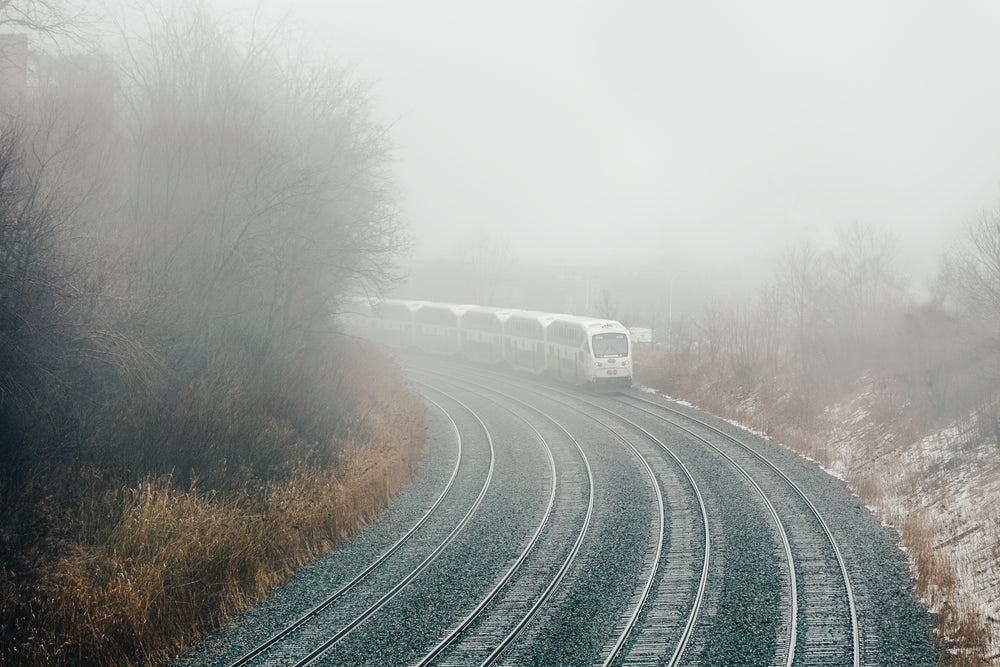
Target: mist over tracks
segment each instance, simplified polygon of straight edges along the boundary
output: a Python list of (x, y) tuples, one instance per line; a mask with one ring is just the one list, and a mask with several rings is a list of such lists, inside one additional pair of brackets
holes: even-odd
[[(639, 391), (601, 397), (528, 378), (474, 367), (408, 359), (410, 375), (427, 402), (430, 427), (428, 453), (414, 484), (352, 542), (303, 570), (290, 585), (183, 659), (185, 664), (231, 664), (297, 621), (306, 626), (245, 664), (280, 661), (298, 664), (500, 664), (787, 665), (936, 664), (929, 619), (916, 603), (894, 533), (878, 524), (840, 484), (810, 463), (725, 422)], [(303, 619), (317, 604), (369, 569), (352, 593), (332, 602), (319, 623)], [(400, 542), (424, 516), (419, 528)]]

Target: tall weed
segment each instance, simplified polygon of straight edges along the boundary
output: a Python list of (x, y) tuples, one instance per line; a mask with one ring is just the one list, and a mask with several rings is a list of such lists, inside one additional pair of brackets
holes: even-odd
[[(190, 469), (181, 474), (149, 475), (132, 484), (91, 465), (58, 473), (61, 489), (48, 487), (49, 501), (43, 504), (46, 529), (0, 571), (0, 629), (5, 639), (0, 660), (6, 664), (46, 665), (155, 665), (170, 659), (236, 612), (261, 599), (271, 587), (287, 579), (297, 567), (326, 552), (370, 522), (410, 478), (423, 451), (423, 416), (419, 403), (402, 389), (399, 378), (386, 363), (367, 355), (345, 380), (352, 393), (349, 429), (320, 443), (297, 435), (294, 422), (272, 416), (250, 420), (282, 440), (271, 452), (259, 435), (250, 440), (251, 453), (240, 456), (241, 464), (271, 472), (261, 477), (234, 466), (234, 480), (225, 480), (224, 469), (212, 469), (211, 484)], [(215, 411), (185, 400), (176, 432), (207, 434), (214, 428), (224, 434), (239, 428), (236, 406)], [(0, 488), (5, 506), (19, 504), (10, 485)], [(189, 457), (192, 449), (184, 446), (163, 456)], [(18, 529), (7, 523), (5, 532)]]

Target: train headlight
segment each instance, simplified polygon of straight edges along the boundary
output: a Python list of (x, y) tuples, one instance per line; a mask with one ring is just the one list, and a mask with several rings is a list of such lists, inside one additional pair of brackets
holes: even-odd
[(629, 360), (625, 359), (627, 360), (623, 360), (623, 365), (629, 365)]
[(595, 361), (595, 367), (601, 367), (602, 365), (603, 364), (599, 361)]

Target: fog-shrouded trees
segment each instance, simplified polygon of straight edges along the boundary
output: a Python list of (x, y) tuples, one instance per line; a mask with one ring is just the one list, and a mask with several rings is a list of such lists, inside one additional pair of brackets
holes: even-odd
[(996, 389), (1000, 384), (1000, 208), (984, 213), (968, 227), (965, 237), (944, 260), (939, 287), (939, 303), (935, 304), (936, 328), (948, 337), (948, 370), (958, 368), (946, 376), (950, 390), (965, 404), (978, 399), (980, 412), (996, 415), (998, 411)]
[(92, 27), (65, 21), (72, 3), (56, 0), (0, 1), (0, 32), (15, 26), (21, 33), (0, 37), (0, 631), (2, 664), (131, 664), (167, 661), (196, 637), (279, 582), (288, 572), (359, 529), (409, 479), (422, 446), (422, 413), (385, 362), (362, 342), (337, 334), (333, 313), (344, 296), (386, 288), (401, 237), (387, 174), (388, 142), (371, 118), (366, 89), (345, 69), (292, 46), (282, 28), (240, 30), (217, 21), (201, 0), (124, 0), (102, 49), (70, 55), (69, 42)]
[[(820, 250), (806, 243), (787, 250), (772, 281), (759, 290), (755, 301), (741, 303), (716, 300), (706, 304), (696, 324), (699, 363), (729, 385), (760, 396), (766, 393), (779, 402), (787, 417), (807, 426), (832, 402), (864, 385), (872, 387), (875, 410), (891, 419), (906, 410), (921, 427), (945, 422), (975, 410), (997, 412), (994, 391), (1000, 379), (1000, 212), (992, 212), (970, 226), (965, 239), (946, 258), (939, 278), (927, 296), (915, 296), (894, 266), (894, 241), (875, 227), (853, 224), (839, 228), (836, 245)], [(686, 364), (684, 350), (672, 348), (678, 364)]]
[(956, 302), (956, 306), (988, 336), (992, 336), (995, 341), (1000, 341), (1000, 209), (983, 214), (980, 219), (969, 227), (965, 241), (955, 253), (945, 263), (944, 278), (949, 291)]
[(375, 287), (386, 275), (398, 237), (382, 168), (386, 157), (383, 136), (370, 122), (363, 88), (336, 67), (319, 66), (281, 50), (273, 34), (241, 36), (229, 34), (202, 7), (179, 4), (145, 11), (142, 39), (126, 33), (125, 41), (130, 58), (123, 69), (123, 95), (126, 105), (122, 182), (127, 184), (127, 207), (120, 222), (143, 278), (139, 291), (168, 306), (167, 318), (183, 313), (183, 326), (204, 336), (253, 336), (263, 351), (278, 342), (294, 347), (324, 322), (332, 298), (363, 283)]
[(6, 30), (14, 29), (31, 31), (41, 35), (53, 36), (77, 33), (79, 25), (79, 12), (70, 0), (0, 0), (0, 27)]
[(786, 414), (802, 426), (810, 423), (827, 403), (867, 372), (894, 373), (884, 363), (886, 340), (909, 305), (902, 283), (893, 269), (893, 241), (872, 227), (856, 224), (839, 228), (836, 245), (821, 249), (807, 243), (789, 248), (781, 258), (772, 280), (761, 287), (753, 300), (715, 300), (707, 303), (696, 322), (698, 362), (725, 379), (728, 388), (778, 400)]
[[(392, 262), (402, 240), (387, 174), (388, 146), (383, 129), (372, 122), (366, 87), (339, 65), (292, 46), (283, 28), (238, 30), (217, 20), (202, 1), (134, 2), (119, 15), (115, 40), (102, 55), (46, 56), (33, 47), (33, 76), (16, 100), (4, 98), (0, 152), (0, 325), (4, 354), (0, 393), (8, 446), (38, 453), (41, 439), (64, 451), (71, 440), (84, 461), (108, 455), (136, 475), (244, 464), (247, 440), (266, 430), (240, 417), (241, 410), (319, 439), (337, 429), (351, 398), (342, 395), (330, 409), (314, 409), (324, 396), (318, 385), (330, 382), (332, 313), (345, 294), (381, 291), (392, 278)], [(7, 415), (40, 415), (48, 411), (67, 420), (47, 438)], [(60, 3), (21, 3), (63, 17)], [(0, 21), (9, 16), (15, 3), (2, 3)], [(22, 14), (46, 28), (43, 14)], [(194, 458), (177, 455), (174, 440)]]

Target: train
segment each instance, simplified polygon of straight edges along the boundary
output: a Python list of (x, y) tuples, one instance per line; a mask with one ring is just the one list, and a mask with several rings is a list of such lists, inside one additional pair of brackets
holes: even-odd
[(632, 385), (632, 346), (629, 331), (618, 321), (575, 315), (473, 305), (395, 299), (377, 300), (354, 298), (347, 302), (344, 312), (350, 326), (359, 335), (394, 348), (417, 350), (434, 355), (459, 358), (474, 362), (508, 368), (599, 391), (622, 391)]

